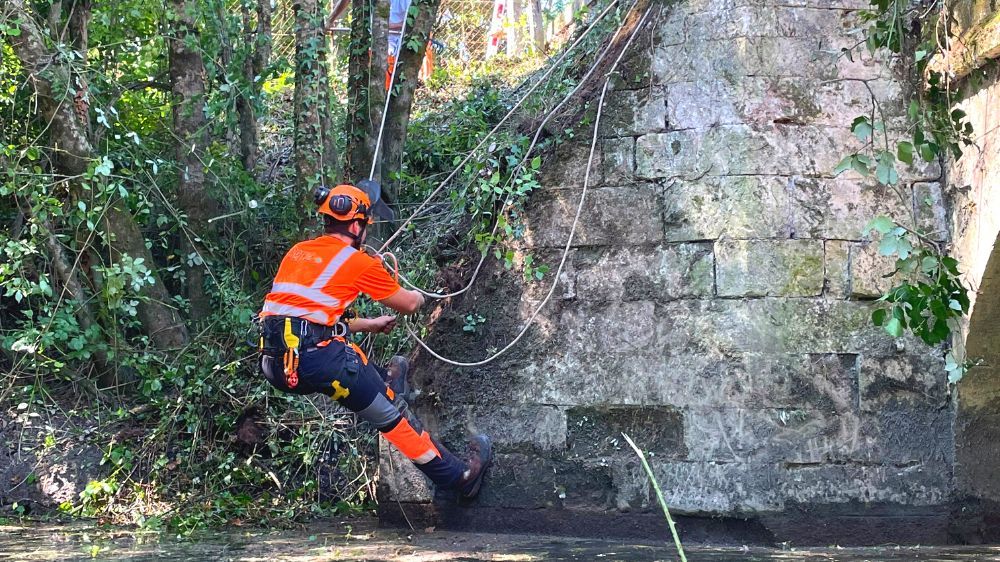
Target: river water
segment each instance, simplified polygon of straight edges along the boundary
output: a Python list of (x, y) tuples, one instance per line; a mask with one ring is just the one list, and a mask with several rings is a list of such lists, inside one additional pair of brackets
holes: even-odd
[[(629, 541), (581, 539), (541, 536), (443, 532), (427, 529), (414, 532), (378, 529), (373, 520), (334, 520), (311, 524), (300, 529), (269, 532), (258, 529), (235, 528), (183, 538), (156, 533), (139, 533), (129, 530), (106, 529), (79, 523), (65, 525), (33, 523), (0, 526), (0, 561), (126, 560), (138, 562), (146, 560), (299, 562), (350, 560), (425, 562), (448, 561), (612, 561), (645, 562), (679, 560), (672, 545)], [(767, 562), (790, 561), (822, 562), (903, 561), (1000, 561), (1000, 547), (944, 547), (814, 548), (778, 549), (690, 546), (687, 551), (689, 561), (734, 562), (754, 561)]]

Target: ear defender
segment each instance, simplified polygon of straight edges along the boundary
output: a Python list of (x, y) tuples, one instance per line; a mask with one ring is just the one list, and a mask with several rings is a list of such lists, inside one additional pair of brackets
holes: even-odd
[(318, 206), (322, 205), (322, 204), (326, 198), (330, 193), (330, 188), (321, 185), (316, 187), (313, 192), (313, 199), (314, 203)]

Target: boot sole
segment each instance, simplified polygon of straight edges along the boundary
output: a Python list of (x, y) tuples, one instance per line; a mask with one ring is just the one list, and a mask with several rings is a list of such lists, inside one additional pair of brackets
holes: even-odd
[(493, 460), (493, 452), (492, 443), (488, 436), (482, 435), (477, 438), (480, 439), (482, 450), (485, 451), (483, 466), (478, 476), (473, 482), (472, 490), (460, 494), (461, 499), (467, 502), (476, 498), (480, 492), (481, 486), (487, 471), (491, 465)]

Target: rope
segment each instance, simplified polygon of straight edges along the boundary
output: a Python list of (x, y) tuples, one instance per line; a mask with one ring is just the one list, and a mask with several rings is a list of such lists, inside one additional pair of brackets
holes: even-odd
[[(464, 167), (493, 134), (497, 132), (501, 127), (540, 85), (548, 78), (575, 47), (579, 45), (582, 41), (611, 10), (618, 4), (618, 0), (613, 0), (585, 30), (583, 34), (559, 57), (543, 75), (508, 112), (501, 120), (469, 153), (392, 235), (384, 242), (379, 251), (384, 251), (406, 228), (416, 217), (422, 213), (429, 203)], [(382, 118), (383, 124), (386, 117), (384, 113)]]
[[(613, 47), (614, 41), (623, 28), (624, 24), (618, 28), (612, 39), (600, 54), (573, 90), (566, 94), (558, 104), (550, 110), (537, 128), (530, 145), (522, 158), (510, 176), (516, 177), (530, 157), (537, 144), (543, 130), (550, 120), (568, 101), (574, 97), (587, 82)], [(500, 224), (498, 219), (494, 224), (488, 244), (484, 249), (469, 281), (463, 288), (450, 293), (437, 293), (427, 291), (417, 286), (400, 273), (398, 273), (398, 262), (396, 263), (397, 278), (410, 288), (429, 298), (442, 299), (454, 297), (465, 293), (473, 286), (483, 266)], [(509, 206), (513, 196), (512, 192), (507, 197), (500, 208), (501, 212)], [(388, 251), (382, 255), (391, 255)], [(635, 2), (630, 10), (635, 8)], [(396, 261), (395, 255), (391, 257)]]
[[(572, 244), (582, 211), (589, 185), (590, 176), (599, 133), (599, 126), (603, 111), (607, 91), (613, 75), (624, 55), (628, 50), (652, 10), (651, 5), (643, 15), (632, 32), (622, 50), (609, 70), (601, 94), (597, 111), (589, 156), (581, 195), (576, 212), (563, 252), (559, 265), (553, 279), (551, 287), (543, 300), (535, 309), (522, 329), (515, 338), (502, 349), (483, 360), (474, 362), (460, 362), (443, 357), (431, 348), (407, 325), (406, 330), (413, 339), (430, 354), (437, 359), (448, 364), (459, 367), (474, 367), (488, 364), (508, 351), (522, 339), (534, 322), (539, 313), (551, 299), (558, 284), (559, 277), (567, 260)], [(398, 276), (398, 264), (396, 264), (396, 271)], [(394, 261), (396, 256), (391, 256)]]

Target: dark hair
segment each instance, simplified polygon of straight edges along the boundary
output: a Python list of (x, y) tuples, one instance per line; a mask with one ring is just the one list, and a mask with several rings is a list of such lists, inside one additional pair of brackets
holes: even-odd
[(343, 228), (343, 221), (338, 221), (329, 215), (323, 214), (324, 226), (324, 234), (332, 234), (342, 232)]
[(350, 231), (351, 224), (355, 222), (362, 222), (357, 220), (347, 221), (340, 221), (329, 215), (323, 214), (324, 226), (324, 234), (343, 234), (351, 236)]

